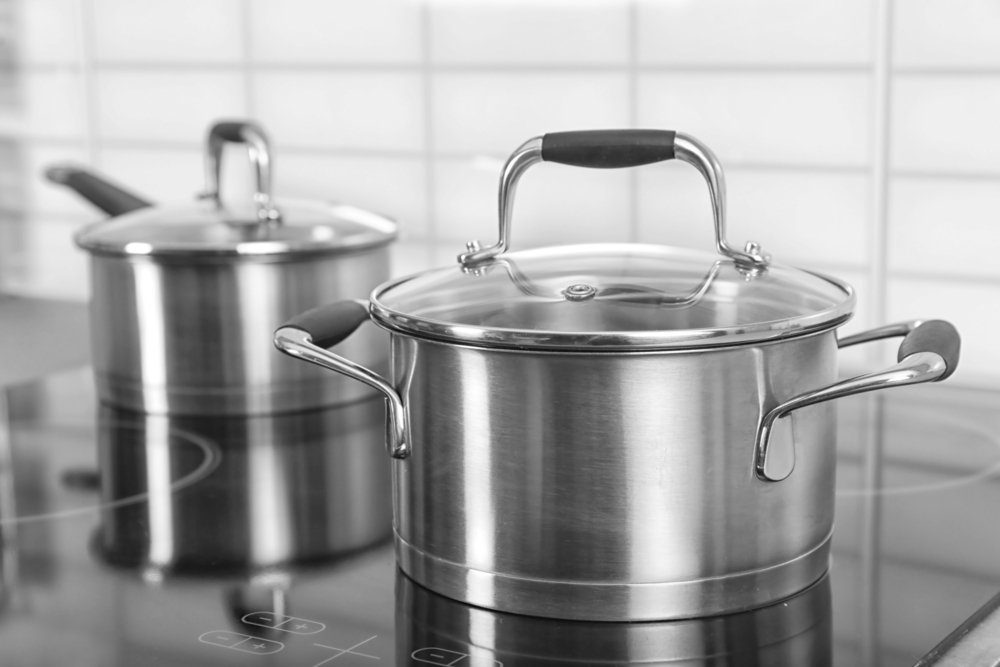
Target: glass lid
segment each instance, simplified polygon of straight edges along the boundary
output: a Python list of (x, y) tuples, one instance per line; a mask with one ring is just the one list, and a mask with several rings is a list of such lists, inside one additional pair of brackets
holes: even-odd
[(396, 237), (397, 225), (392, 220), (353, 206), (331, 203), (285, 200), (276, 201), (272, 209), (280, 217), (272, 220), (259, 220), (253, 207), (222, 207), (213, 199), (186, 205), (145, 208), (85, 227), (76, 237), (76, 244), (87, 250), (102, 254), (170, 256), (194, 259), (199, 257), (228, 256), (294, 255), (306, 253), (338, 253), (387, 243)]
[(849, 285), (827, 276), (773, 264), (762, 270), (749, 270), (733, 260), (693, 250), (638, 244), (592, 244), (530, 250), (507, 254), (471, 269), (459, 266), (416, 275), (382, 286), (372, 297), (371, 309), (376, 318), (391, 329), (433, 338), (491, 346), (539, 349), (623, 349), (715, 346), (796, 335), (838, 325), (851, 316), (855, 296)]
[[(499, 190), (499, 240), (488, 248), (471, 241), (457, 266), (410, 277), (382, 286), (371, 297), (372, 316), (390, 329), (448, 341), (520, 349), (556, 349), (578, 351), (662, 349), (728, 345), (793, 336), (835, 327), (850, 318), (855, 302), (854, 291), (844, 282), (819, 274), (774, 264), (757, 243), (747, 243), (743, 251), (731, 247), (725, 237), (725, 190), (722, 169), (711, 150), (693, 137), (670, 130), (622, 129), (549, 133), (526, 141), (509, 158), (502, 169)], [(599, 169), (631, 167), (677, 158), (694, 166), (705, 178), (712, 206), (717, 254), (660, 246), (633, 244), (572, 245), (508, 253), (514, 193), (519, 179), (531, 165), (544, 161)]]

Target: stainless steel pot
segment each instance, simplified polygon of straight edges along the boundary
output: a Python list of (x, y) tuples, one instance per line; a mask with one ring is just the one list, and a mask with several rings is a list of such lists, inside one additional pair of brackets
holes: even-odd
[[(372, 293), (369, 304), (346, 302), (309, 311), (276, 331), (275, 344), (285, 352), (358, 379), (384, 393), (388, 405), (390, 454), (394, 457), (395, 525), (398, 560), (404, 572), (433, 591), (473, 605), (524, 614), (586, 620), (648, 620), (685, 618), (753, 608), (787, 597), (817, 581), (827, 569), (834, 503), (835, 414), (830, 399), (874, 389), (943, 379), (956, 369), (960, 341), (952, 325), (939, 321), (893, 325), (839, 340), (835, 330), (853, 314), (854, 291), (839, 279), (774, 264), (755, 243), (736, 251), (725, 240), (723, 173), (711, 151), (692, 137), (668, 131), (625, 130), (550, 134), (526, 142), (507, 162), (500, 183), (500, 240), (484, 250), (474, 243), (455, 266), (384, 283)], [(637, 244), (571, 246), (507, 253), (513, 189), (527, 167), (542, 160), (591, 167), (629, 167), (673, 158), (691, 163), (706, 177), (713, 204), (717, 254)], [(391, 376), (387, 378), (323, 349), (351, 334), (345, 322), (371, 319), (391, 333)], [(837, 380), (837, 348), (892, 336), (904, 336), (896, 366), (845, 381)]]
[[(75, 236), (76, 243), (91, 254), (91, 309), (93, 362), (100, 399), (108, 404), (155, 413), (184, 414), (265, 414), (347, 403), (373, 394), (357, 383), (296, 364), (274, 352), (268, 332), (290, 316), (314, 305), (364, 295), (389, 276), (388, 244), (396, 237), (396, 223), (378, 215), (346, 205), (296, 201), (273, 201), (271, 194), (271, 153), (263, 129), (250, 122), (218, 122), (209, 129), (206, 150), (206, 192), (192, 205), (143, 207), (143, 198), (117, 195), (107, 187), (97, 190), (96, 202), (105, 207), (137, 210), (85, 228)], [(228, 142), (246, 144), (256, 174), (256, 193), (248, 206), (222, 204), (218, 188), (223, 147)], [(375, 366), (385, 365), (385, 341), (374, 327), (371, 334), (348, 341), (341, 351)]]

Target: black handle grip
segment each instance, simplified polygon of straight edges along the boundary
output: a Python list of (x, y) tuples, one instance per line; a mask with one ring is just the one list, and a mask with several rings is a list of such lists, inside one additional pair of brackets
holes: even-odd
[(897, 360), (901, 361), (906, 357), (919, 352), (934, 352), (944, 359), (947, 369), (945, 373), (936, 380), (940, 381), (948, 377), (956, 370), (959, 362), (961, 341), (959, 333), (952, 324), (943, 320), (928, 320), (920, 324), (903, 339), (898, 350)]
[(549, 133), (542, 136), (541, 160), (575, 166), (595, 168), (619, 168), (645, 165), (675, 158), (675, 131), (644, 129), (621, 129), (617, 130), (592, 130)]
[(130, 192), (83, 168), (70, 165), (56, 165), (46, 169), (45, 176), (50, 181), (70, 188), (99, 209), (112, 216), (117, 216), (139, 209), (151, 206), (152, 202)]
[(210, 128), (210, 133), (228, 142), (241, 143), (245, 141), (243, 133), (244, 128), (249, 124), (245, 121), (218, 121)]
[(367, 305), (358, 301), (346, 300), (316, 307), (293, 317), (280, 328), (294, 328), (303, 331), (309, 335), (315, 345), (324, 348), (329, 348), (345, 340), (362, 324), (369, 319)]

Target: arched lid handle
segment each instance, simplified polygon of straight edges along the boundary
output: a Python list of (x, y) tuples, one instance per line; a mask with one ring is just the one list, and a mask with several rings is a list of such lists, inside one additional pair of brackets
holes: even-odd
[(529, 166), (544, 161), (591, 168), (618, 168), (638, 166), (677, 158), (695, 166), (705, 179), (709, 190), (713, 213), (716, 249), (722, 255), (733, 260), (742, 268), (753, 271), (766, 269), (768, 259), (756, 244), (748, 243), (744, 251), (733, 249), (725, 238), (725, 184), (721, 165), (709, 148), (691, 136), (670, 130), (630, 129), (612, 130), (591, 130), (550, 133), (528, 140), (509, 157), (502, 171), (499, 189), (499, 240), (493, 245), (482, 249), (477, 242), (470, 242), (458, 259), (463, 266), (472, 266), (489, 260), (507, 251), (509, 246), (511, 215), (517, 182)]
[(281, 214), (272, 202), (272, 159), (267, 136), (263, 129), (255, 122), (226, 120), (214, 123), (209, 129), (206, 140), (205, 167), (205, 190), (201, 197), (214, 200), (218, 206), (222, 206), (220, 197), (221, 163), (223, 149), (226, 143), (238, 143), (247, 145), (249, 158), (255, 172), (255, 191), (253, 196), (258, 223), (281, 223)]

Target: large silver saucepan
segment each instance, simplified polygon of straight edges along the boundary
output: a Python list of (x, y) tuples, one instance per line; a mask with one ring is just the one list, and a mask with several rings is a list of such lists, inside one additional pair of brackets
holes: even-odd
[[(307, 312), (276, 331), (276, 345), (288, 353), (350, 376), (383, 392), (388, 404), (390, 454), (394, 457), (395, 524), (398, 559), (404, 573), (437, 593), (475, 605), (524, 614), (590, 620), (678, 619), (758, 607), (805, 589), (826, 572), (834, 509), (835, 415), (831, 399), (881, 388), (944, 379), (956, 369), (960, 340), (952, 325), (941, 321), (892, 325), (839, 340), (836, 331), (853, 313), (855, 292), (839, 279), (772, 263), (754, 243), (736, 251), (725, 241), (723, 173), (709, 149), (689, 136), (667, 131), (624, 130), (549, 134), (526, 142), (507, 162), (500, 182), (500, 241), (485, 250), (472, 243), (457, 265), (386, 283), (374, 290), (368, 304), (346, 301)], [(515, 183), (529, 165), (545, 161), (592, 167), (626, 167), (674, 158), (693, 164), (707, 179), (714, 212), (718, 255), (650, 245), (588, 245), (506, 252)], [(388, 379), (324, 349), (350, 335), (345, 322), (370, 319), (391, 332), (391, 374)], [(892, 336), (903, 336), (898, 363), (875, 373), (838, 381), (837, 348)]]
[[(347, 379), (298, 364), (274, 352), (269, 331), (289, 317), (316, 304), (361, 296), (389, 277), (388, 245), (398, 233), (395, 222), (352, 206), (331, 203), (271, 199), (271, 152), (264, 132), (256, 123), (224, 121), (211, 126), (206, 141), (206, 192), (197, 201), (176, 205), (153, 205), (94, 177), (65, 169), (51, 169), (48, 176), (73, 188), (117, 217), (86, 227), (76, 235), (76, 243), (90, 254), (93, 362), (100, 399), (107, 404), (161, 414), (269, 414), (348, 403), (373, 394), (371, 390)], [(253, 201), (223, 203), (219, 190), (222, 151), (227, 143), (246, 144), (257, 182)], [(378, 366), (386, 359), (385, 341), (373, 327), (371, 334), (346, 342), (341, 352)]]

